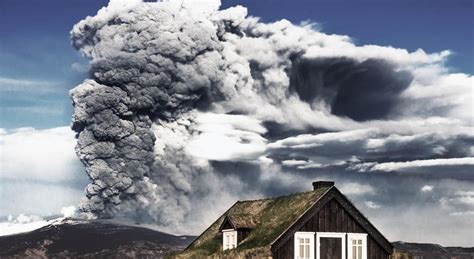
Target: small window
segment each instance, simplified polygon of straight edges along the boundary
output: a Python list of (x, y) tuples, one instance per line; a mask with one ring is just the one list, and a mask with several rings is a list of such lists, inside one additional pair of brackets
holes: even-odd
[(366, 234), (362, 234), (348, 233), (348, 242), (349, 240), (348, 246), (349, 244), (348, 253), (348, 259), (367, 259), (367, 247), (366, 242), (367, 236)]
[(314, 237), (315, 233), (313, 232), (296, 232), (294, 237), (295, 239), (295, 245), (294, 249), (295, 253), (295, 258), (298, 259), (314, 259)]
[(237, 246), (237, 231), (236, 231), (232, 229), (225, 229), (227, 230), (222, 230), (223, 234), (223, 250), (227, 250), (236, 248)]

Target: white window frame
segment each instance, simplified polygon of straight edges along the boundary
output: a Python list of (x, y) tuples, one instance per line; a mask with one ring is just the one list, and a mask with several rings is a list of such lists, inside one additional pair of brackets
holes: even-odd
[(316, 233), (316, 237), (317, 243), (316, 241), (317, 246), (316, 253), (316, 259), (320, 259), (321, 258), (320, 251), (320, 239), (323, 238), (340, 238), (341, 240), (341, 247), (342, 259), (346, 259), (346, 233), (334, 232), (318, 232)]
[(352, 259), (353, 254), (352, 253), (352, 241), (353, 239), (358, 240), (362, 240), (362, 259), (367, 259), (367, 234), (365, 233), (347, 233), (348, 247), (348, 259)]
[[(238, 236), (237, 235), (237, 231), (233, 229), (224, 229), (223, 231), (222, 229), (223, 237), (223, 250), (228, 250), (233, 249), (237, 247), (237, 241)], [(227, 242), (227, 235), (225, 235), (231, 232), (233, 232), (233, 239), (231, 244), (231, 242)], [(227, 247), (227, 243), (229, 243), (230, 247)]]
[(294, 237), (294, 257), (295, 259), (299, 259), (299, 240), (297, 239), (304, 239), (308, 238), (310, 239), (309, 243), (310, 249), (309, 255), (309, 259), (314, 259), (315, 243), (315, 232), (295, 232)]

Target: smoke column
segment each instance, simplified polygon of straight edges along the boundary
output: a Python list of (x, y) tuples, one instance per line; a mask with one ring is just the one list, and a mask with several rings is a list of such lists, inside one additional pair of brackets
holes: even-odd
[(118, 217), (158, 225), (175, 232), (190, 232), (201, 229), (209, 220), (238, 198), (254, 197), (271, 191), (271, 183), (278, 182), (281, 189), (289, 188), (297, 179), (279, 173), (280, 158), (272, 155), (268, 143), (290, 132), (305, 132), (309, 129), (341, 130), (360, 128), (368, 121), (389, 119), (406, 112), (396, 105), (405, 98), (402, 94), (417, 77), (416, 68), (440, 63), (448, 53), (427, 54), (420, 50), (410, 53), (405, 50), (376, 46), (355, 46), (347, 36), (327, 35), (315, 30), (311, 24), (294, 25), (285, 20), (266, 24), (253, 17), (247, 17), (247, 10), (241, 6), (219, 11), (220, 1), (174, 1), (152, 2), (113, 0), (93, 17), (87, 17), (73, 27), (71, 37), (74, 47), (90, 60), (90, 78), (70, 91), (74, 106), (72, 129), (77, 132), (77, 152), (91, 180), (80, 208), (88, 216), (106, 218)]

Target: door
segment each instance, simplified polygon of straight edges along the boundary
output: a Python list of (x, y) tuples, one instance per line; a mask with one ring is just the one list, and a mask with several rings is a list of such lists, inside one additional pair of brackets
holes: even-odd
[(316, 259), (346, 259), (346, 233), (334, 232), (316, 232), (316, 242), (317, 246), (316, 253)]
[(320, 259), (342, 259), (342, 242), (341, 238), (324, 237), (320, 237)]

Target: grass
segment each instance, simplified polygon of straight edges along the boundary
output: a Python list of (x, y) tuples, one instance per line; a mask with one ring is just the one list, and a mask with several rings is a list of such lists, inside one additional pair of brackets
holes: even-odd
[[(182, 256), (193, 257), (205, 256), (238, 257), (254, 256), (263, 257), (271, 256), (270, 247), (271, 243), (300, 217), (306, 210), (310, 208), (328, 188), (321, 188), (314, 191), (299, 193), (271, 199), (265, 199), (249, 201), (239, 201), (217, 220), (187, 249), (181, 254)], [(219, 232), (219, 228), (227, 214), (244, 221), (246, 217), (249, 220), (258, 221), (255, 228), (249, 234), (239, 245), (236, 249), (226, 251), (222, 251), (222, 237)]]

